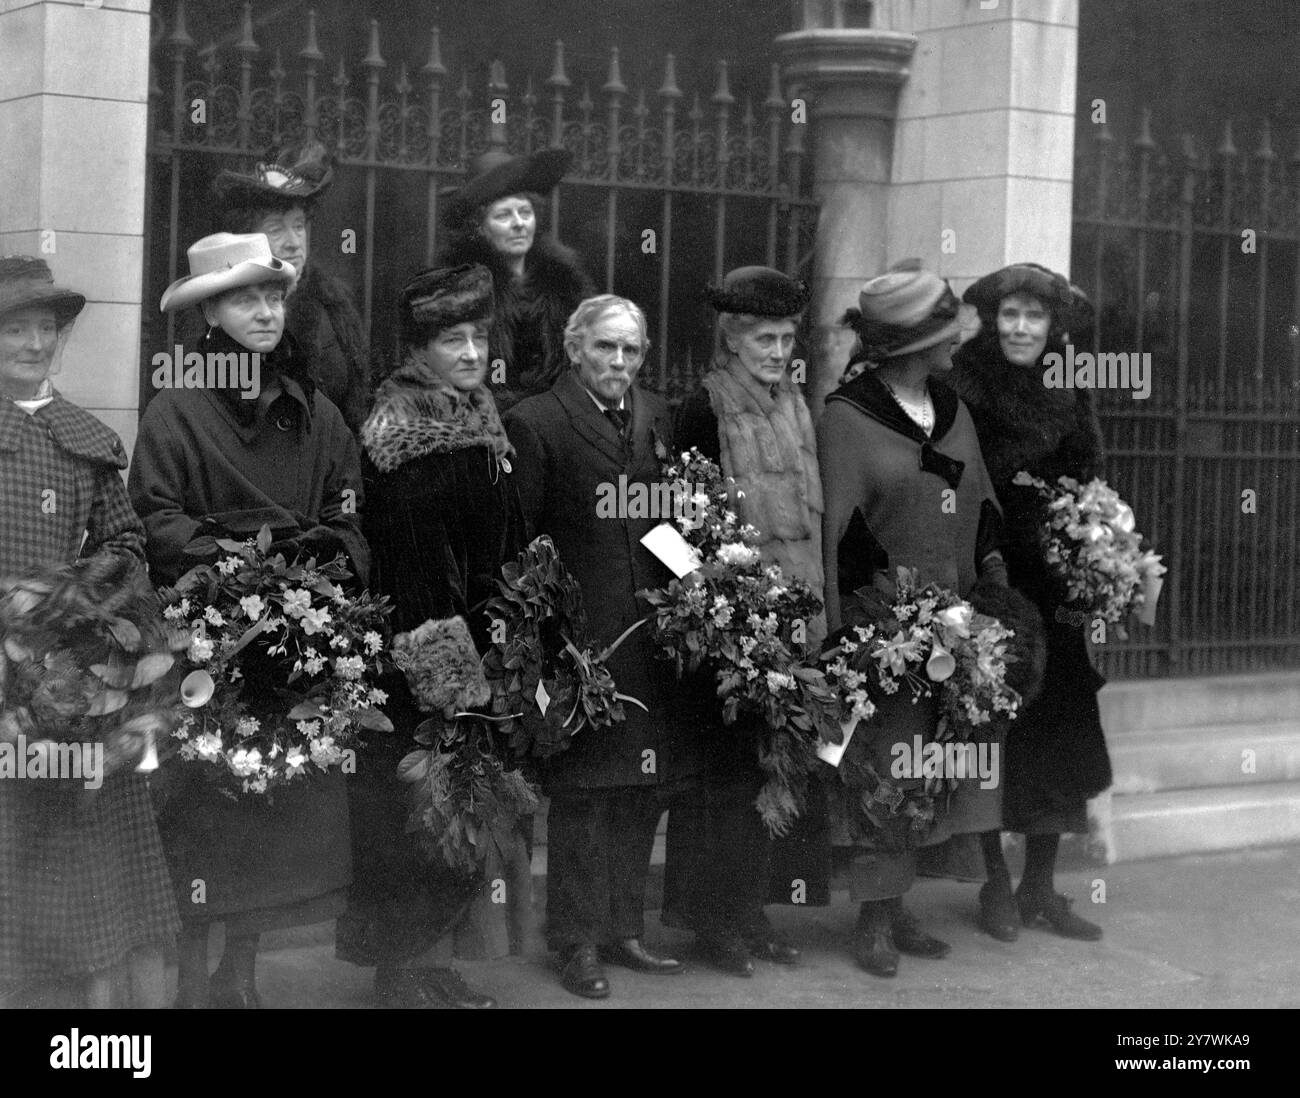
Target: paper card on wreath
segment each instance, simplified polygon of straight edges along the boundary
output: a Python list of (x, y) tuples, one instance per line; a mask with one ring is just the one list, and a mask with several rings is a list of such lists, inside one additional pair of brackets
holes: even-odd
[(1138, 620), (1142, 625), (1154, 626), (1158, 600), (1163, 586), (1163, 578), (1158, 575), (1146, 575), (1143, 586), (1144, 602), (1138, 613)]
[(542, 681), (539, 679), (535, 693), (535, 698), (542, 716), (544, 717), (551, 701), (551, 698)]
[(680, 579), (698, 569), (700, 565), (698, 555), (675, 528), (670, 523), (660, 523), (640, 539), (641, 543)]
[(159, 765), (154, 734), (151, 728), (145, 731), (146, 741), (146, 747), (142, 759), (136, 768), (136, 772), (150, 772), (158, 769)]
[(816, 749), (817, 756), (822, 760), (835, 767), (839, 766), (858, 722), (855, 718), (851, 717), (841, 723), (840, 728), (842, 735), (842, 740), (840, 744), (819, 743)]

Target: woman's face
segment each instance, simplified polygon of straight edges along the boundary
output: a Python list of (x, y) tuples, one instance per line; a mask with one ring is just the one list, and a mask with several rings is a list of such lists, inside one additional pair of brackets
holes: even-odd
[(483, 232), (496, 251), (509, 258), (518, 259), (526, 255), (533, 243), (536, 229), (536, 215), (530, 200), (520, 195), (514, 195), (499, 200), (491, 204), (484, 215)]
[(297, 274), (302, 274), (309, 255), (310, 228), (305, 209), (301, 206), (294, 206), (285, 211), (271, 211), (266, 213), (257, 224), (253, 231), (267, 235), (273, 255), (282, 261), (292, 264)]
[(203, 304), (203, 310), (209, 325), (218, 326), (237, 342), (251, 351), (266, 353), (272, 351), (280, 342), (284, 326), (284, 299), (285, 283), (277, 280), (232, 289)]
[(756, 380), (765, 385), (775, 385), (780, 381), (788, 365), (794, 347), (796, 322), (788, 319), (763, 319), (739, 335), (726, 337), (728, 344), (748, 373)]
[(1050, 313), (1037, 297), (1016, 293), (1003, 298), (999, 306), (996, 320), (1000, 346), (1007, 360), (1018, 366), (1033, 367), (1045, 349), (1051, 321)]
[(0, 393), (14, 399), (30, 399), (35, 397), (49, 374), (57, 344), (58, 330), (56, 315), (52, 308), (34, 306), (6, 313), (0, 320)]
[(428, 341), (425, 348), (426, 360), (434, 375), (460, 392), (469, 392), (482, 385), (488, 369), (488, 336), (486, 323), (480, 321), (463, 323), (441, 330)]

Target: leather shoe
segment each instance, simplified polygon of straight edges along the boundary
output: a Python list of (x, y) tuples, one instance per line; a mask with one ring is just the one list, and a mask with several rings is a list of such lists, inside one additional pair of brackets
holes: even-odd
[(562, 986), (573, 994), (592, 999), (602, 999), (608, 997), (610, 993), (609, 983), (599, 959), (597, 947), (593, 944), (582, 944), (572, 950), (562, 971)]
[(900, 905), (891, 914), (891, 937), (894, 945), (899, 952), (928, 959), (941, 959), (949, 953), (951, 948), (949, 944), (922, 931), (915, 916)]
[(710, 965), (730, 974), (741, 977), (752, 977), (755, 970), (748, 945), (738, 934), (702, 935), (696, 937), (696, 950), (701, 958)]
[(979, 896), (980, 911), (979, 925), (987, 934), (1002, 942), (1015, 942), (1018, 937), (1020, 914), (1011, 891), (1009, 881), (1004, 878), (990, 880), (980, 889)]
[(856, 963), (866, 971), (878, 977), (889, 978), (896, 976), (898, 970), (899, 956), (889, 933), (879, 929), (859, 929), (854, 945), (854, 955)]
[(1017, 891), (1016, 898), (1024, 925), (1031, 927), (1040, 917), (1049, 923), (1058, 935), (1076, 940), (1093, 941), (1101, 940), (1103, 933), (1101, 927), (1073, 914), (1070, 910), (1071, 900), (1060, 894)]
[(747, 936), (746, 943), (751, 954), (756, 958), (778, 964), (791, 965), (797, 964), (801, 957), (801, 951), (773, 929), (765, 929)]
[(403, 1009), (492, 1009), (498, 1004), (491, 997), (475, 992), (467, 986), (459, 973), (449, 968), (416, 968), (404, 967), (377, 969), (375, 987), (377, 1003), (382, 1007)]
[(214, 983), (210, 987), (209, 1006), (215, 1009), (261, 1009), (262, 1003), (254, 985), (225, 985)]
[(638, 938), (629, 938), (620, 940), (603, 948), (600, 952), (603, 961), (646, 974), (663, 975), (680, 973), (684, 967), (679, 960), (655, 954), (646, 949)]

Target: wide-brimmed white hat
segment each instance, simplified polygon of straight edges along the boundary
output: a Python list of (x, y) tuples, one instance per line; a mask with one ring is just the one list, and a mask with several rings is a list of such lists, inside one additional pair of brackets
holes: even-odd
[(274, 280), (292, 282), (298, 274), (292, 265), (273, 256), (267, 236), (261, 233), (235, 234), (221, 232), (201, 238), (186, 250), (191, 274), (174, 281), (161, 296), (160, 310), (166, 312), (199, 302), (236, 287)]

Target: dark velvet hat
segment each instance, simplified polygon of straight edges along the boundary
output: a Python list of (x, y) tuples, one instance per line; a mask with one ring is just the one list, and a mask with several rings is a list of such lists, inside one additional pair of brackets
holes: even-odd
[(252, 209), (298, 205), (308, 206), (323, 195), (333, 181), (332, 158), (323, 143), (312, 140), (269, 150), (250, 172), (242, 173), (226, 169), (219, 173), (212, 185), (213, 193), (226, 209)]
[(417, 344), (425, 342), (440, 330), (465, 322), (483, 320), (491, 316), (494, 302), (493, 280), (489, 270), (480, 264), (465, 264), (457, 267), (425, 269), (414, 276), (400, 290), (400, 319), (403, 337), (408, 343)]
[(1028, 294), (1039, 299), (1059, 323), (1068, 323), (1073, 312), (1074, 301), (1069, 281), (1063, 276), (1039, 264), (1026, 262), (1012, 264), (982, 277), (968, 287), (962, 299), (972, 305), (984, 316), (995, 315), (1003, 299), (1012, 294)]
[(86, 302), (84, 295), (54, 284), (53, 275), (46, 261), (36, 257), (16, 255), (0, 257), (0, 316), (26, 307), (45, 306), (53, 309), (57, 324), (61, 327), (79, 314)]
[(471, 161), (465, 184), (459, 187), (446, 189), (443, 193), (448, 196), (448, 217), (458, 218), (470, 215), (479, 207), (511, 195), (526, 193), (547, 194), (556, 186), (568, 169), (573, 155), (567, 150), (560, 148), (545, 148), (526, 156), (514, 156), (498, 149), (491, 149)]
[(719, 312), (777, 318), (790, 318), (802, 313), (809, 303), (811, 294), (806, 284), (770, 267), (756, 265), (736, 268), (726, 274), (720, 286), (709, 286), (705, 292), (706, 299)]

